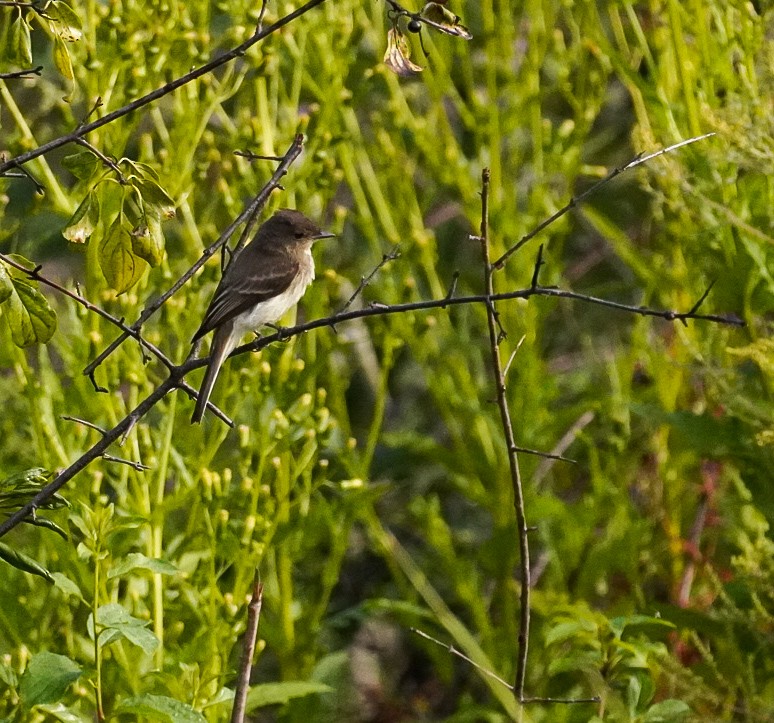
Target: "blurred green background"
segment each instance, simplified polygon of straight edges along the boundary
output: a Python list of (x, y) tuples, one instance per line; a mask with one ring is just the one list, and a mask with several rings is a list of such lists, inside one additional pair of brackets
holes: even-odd
[[(235, 149), (281, 156), (299, 131), (306, 147), (267, 208), (297, 207), (339, 235), (315, 249), (318, 277), (300, 304), (299, 318), (313, 319), (339, 310), (360, 281), (397, 245), (401, 255), (382, 268), (358, 301), (389, 304), (444, 296), (459, 271), (458, 295), (483, 291), (479, 243), (481, 169), (492, 169), (490, 230), (496, 256), (598, 179), (635, 156), (709, 131), (717, 134), (618, 177), (515, 254), (494, 278), (497, 292), (528, 287), (539, 243), (545, 244), (541, 283), (637, 305), (688, 311), (713, 281), (704, 312), (739, 314), (747, 327), (651, 320), (590, 305), (547, 298), (499, 303), (509, 400), (518, 445), (571, 456), (576, 465), (521, 455), (532, 544), (533, 609), (526, 691), (533, 697), (600, 697), (596, 704), (526, 706), (525, 721), (767, 720), (774, 716), (774, 543), (772, 539), (774, 446), (774, 213), (774, 13), (766, 3), (735, 0), (450, 2), (473, 37), (470, 41), (425, 30), (408, 38), (421, 74), (400, 78), (382, 64), (391, 22), (384, 2), (325, 2), (249, 51), (241, 59), (88, 136), (108, 157), (132, 159), (176, 201), (176, 217), (163, 221), (164, 259), (119, 296), (100, 270), (100, 253), (120, 212), (130, 228), (142, 216), (136, 197), (101, 164), (74, 176), (72, 145), (27, 164), (45, 194), (26, 179), (0, 179), (0, 248), (44, 264), (43, 272), (130, 321), (189, 267), (270, 177), (274, 164), (235, 157)], [(508, 468), (490, 371), (485, 310), (468, 306), (370, 319), (316, 332), (229, 362), (212, 398), (239, 425), (232, 431), (209, 415), (200, 428), (188, 425), (193, 403), (180, 393), (169, 397), (139, 423), (117, 455), (152, 467), (144, 472), (99, 459), (63, 490), (71, 508), (44, 514), (71, 532), (67, 543), (45, 528), (19, 527), (2, 541), (55, 573), (55, 585), (2, 563), (0, 597), (0, 714), (7, 720), (93, 720), (97, 693), (112, 720), (227, 720), (255, 568), (265, 585), (251, 707), (253, 720), (502, 721), (519, 713), (506, 686), (409, 629), (419, 628), (509, 681), (514, 677), (518, 629), (518, 553)], [(248, 2), (84, 2), (65, 7), (0, 8), (3, 72), (43, 64), (42, 78), (0, 81), (1, 151), (8, 158), (70, 131), (102, 100), (94, 116), (114, 110), (244, 41), (254, 31), (260, 7)], [(60, 321), (50, 344), (19, 350), (0, 320), (0, 479), (30, 467), (63, 468), (96, 441), (99, 433), (61, 418), (64, 413), (110, 428), (165, 377), (165, 369), (127, 342), (95, 374), (108, 393), (99, 395), (81, 371), (117, 334), (107, 323), (46, 291)], [(181, 362), (220, 275), (217, 256), (144, 327), (146, 337)], [(73, 660), (76, 672), (48, 697), (34, 693), (44, 650)], [(68, 243), (61, 232), (90, 191), (101, 207), (89, 244)], [(292, 2), (269, 2), (266, 25), (295, 8)]]

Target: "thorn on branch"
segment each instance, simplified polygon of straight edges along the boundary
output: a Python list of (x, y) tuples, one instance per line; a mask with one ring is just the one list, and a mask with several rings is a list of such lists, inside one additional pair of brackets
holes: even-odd
[(690, 310), (687, 314), (691, 315), (695, 314), (706, 299), (714, 286), (716, 282), (716, 279), (713, 279), (707, 288), (698, 300)]
[(141, 472), (150, 470), (150, 467), (141, 463), (121, 458), (105, 453), (102, 453), (102, 458), (107, 461), (122, 464)]
[[(454, 298), (456, 292), (458, 281), (460, 274), (459, 270), (454, 270), (451, 282), (445, 298), (447, 300)], [(446, 305), (444, 305), (440, 308), (446, 308)]]
[(61, 419), (68, 421), (74, 422), (97, 431), (103, 436), (108, 433), (105, 429), (95, 424), (83, 419), (76, 417), (68, 415), (62, 415)]
[(540, 244), (537, 256), (531, 281), (531, 290), (535, 291), (538, 287), (539, 274), (541, 266), (544, 265), (543, 254), (544, 244)]

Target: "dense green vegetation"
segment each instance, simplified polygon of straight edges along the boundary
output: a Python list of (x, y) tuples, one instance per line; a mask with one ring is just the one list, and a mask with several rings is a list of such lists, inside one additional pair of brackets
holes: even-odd
[[(385, 67), (390, 5), (376, 0), (328, 0), (212, 73), (88, 135), (90, 144), (117, 162), (124, 181), (87, 149), (71, 143), (25, 165), (32, 178), (0, 178), (0, 249), (43, 264), (42, 272), (129, 322), (186, 271), (267, 181), (277, 164), (234, 156), (235, 149), (282, 156), (299, 132), (305, 148), (266, 208), (297, 207), (339, 235), (315, 250), (319, 275), (299, 306), (304, 319), (337, 311), (387, 252), (401, 252), (380, 269), (355, 304), (385, 304), (444, 297), (458, 271), (457, 295), (483, 292), (483, 270), (479, 243), (481, 170), (491, 168), (490, 231), (495, 257), (605, 174), (636, 156), (706, 132), (717, 134), (622, 174), (523, 247), (494, 275), (497, 292), (530, 287), (539, 243), (545, 244), (540, 282), (633, 305), (687, 312), (714, 281), (701, 311), (738, 314), (747, 326), (653, 319), (569, 300), (543, 298), (498, 302), (510, 407), (519, 446), (565, 454), (574, 464), (520, 454), (532, 551), (533, 595), (526, 694), (534, 697), (599, 698), (594, 704), (527, 704), (524, 721), (768, 720), (774, 715), (774, 496), (771, 491), (774, 462), (774, 13), (763, 3), (724, 0), (450, 2), (473, 39), (424, 30), (406, 36), (421, 73), (401, 78)], [(23, 524), (2, 538), (4, 557), (21, 552), (52, 580), (0, 561), (0, 717), (8, 721), (93, 720), (98, 708), (113, 720), (227, 720), (255, 569), (265, 585), (250, 705), (256, 720), (501, 721), (520, 715), (512, 693), (485, 670), (514, 681), (519, 618), (519, 561), (511, 482), (492, 380), (485, 307), (472, 305), (377, 317), (314, 331), (228, 362), (212, 398), (238, 425), (233, 431), (209, 414), (199, 428), (188, 424), (193, 404), (183, 392), (168, 394), (110, 453), (151, 469), (97, 459), (60, 492), (70, 506), (38, 512), (69, 533)], [(244, 41), (254, 32), (261, 8), (254, 2), (83, 2), (0, 8), (1, 73), (43, 65), (42, 77), (0, 80), (1, 152), (9, 159), (135, 100)], [(99, 433), (64, 414), (110, 429), (166, 378), (166, 368), (128, 341), (95, 371), (101, 394), (81, 371), (119, 333), (110, 322), (45, 289), (59, 321), (49, 343), (18, 348), (8, 303), (0, 306), (0, 481), (29, 469), (62, 470), (99, 439)], [(143, 335), (177, 362), (183, 361), (221, 271), (217, 255), (144, 326)], [(88, 244), (71, 243), (75, 209), (93, 198)], [(293, 2), (269, 1), (265, 26), (297, 7)], [(475, 665), (410, 630), (418, 629), (465, 654)], [(138, 255), (131, 272), (108, 261)], [(149, 226), (143, 246), (130, 231)]]

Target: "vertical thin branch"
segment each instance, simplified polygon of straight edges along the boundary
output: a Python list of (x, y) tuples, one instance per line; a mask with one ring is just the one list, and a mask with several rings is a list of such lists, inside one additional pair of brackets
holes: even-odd
[(249, 690), (250, 678), (262, 605), (263, 584), (259, 581), (258, 571), (256, 570), (253, 592), (251, 600), (248, 606), (248, 612), (247, 627), (245, 633), (238, 680), (236, 686), (234, 704), (232, 710), (231, 723), (243, 723), (245, 714), (247, 695)]
[(499, 348), (499, 322), (492, 298), (494, 293), (493, 284), (493, 272), (495, 267), (491, 263), (488, 230), (488, 205), (490, 174), (488, 167), (482, 174), (482, 213), (480, 239), (483, 254), (485, 291), (488, 300), (486, 304), (493, 372), (495, 379), (497, 398), (504, 435), (506, 440), (519, 540), (521, 581), (520, 604), (520, 613), (516, 676), (514, 686), (514, 692), (519, 702), (524, 702), (524, 686), (528, 651), (530, 612), (530, 565), (528, 531), (526, 520), (523, 489), (511, 419), (506, 397), (506, 388)]

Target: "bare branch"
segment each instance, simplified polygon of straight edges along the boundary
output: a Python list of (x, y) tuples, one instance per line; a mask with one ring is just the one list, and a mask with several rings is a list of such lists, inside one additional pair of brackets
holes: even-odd
[(535, 227), (504, 253), (494, 262), (493, 267), (497, 270), (501, 270), (509, 257), (542, 231), (563, 216), (573, 208), (622, 173), (657, 157), (682, 147), (706, 139), (716, 134), (708, 133), (703, 135), (688, 139), (646, 155), (639, 154), (625, 165), (616, 168), (604, 178), (596, 182), (584, 192), (573, 198), (563, 207)]
[(367, 276), (362, 277), (358, 286), (344, 305), (339, 311), (339, 313), (345, 312), (352, 304), (355, 300), (369, 284), (380, 270), (389, 262), (396, 259), (400, 256), (399, 246), (395, 246), (390, 252), (383, 254), (381, 261), (377, 264)]
[[(519, 298), (526, 299), (535, 296), (557, 296), (605, 306), (630, 313), (651, 316), (673, 321), (691, 319), (744, 327), (744, 322), (734, 315), (716, 315), (653, 309), (622, 304), (562, 290), (538, 287), (496, 294), (488, 294), (436, 299), (393, 305), (373, 303), (367, 307), (316, 319), (293, 327), (283, 328), (281, 332), (266, 336), (237, 348), (231, 356), (257, 351), (275, 342), (292, 338), (312, 330), (362, 318), (480, 303), (490, 306), (493, 302)], [(49, 499), (73, 477), (106, 451), (111, 444), (120, 439), (122, 444), (138, 421), (172, 390), (180, 389), (195, 397), (195, 391), (184, 381), (184, 377), (193, 370), (204, 366), (209, 362), (208, 358), (197, 359), (190, 357), (183, 364), (171, 367), (169, 376), (114, 427), (106, 432), (100, 440), (58, 475), (29, 502), (0, 524), (0, 538), (16, 526)], [(217, 409), (217, 414), (233, 427), (232, 422)]]
[(514, 498), (514, 508), (518, 532), (520, 556), (520, 607), (516, 675), (513, 689), (518, 701), (523, 702), (529, 642), (531, 576), (529, 545), (523, 487), (518, 458), (518, 454), (506, 394), (506, 385), (500, 356), (498, 326), (502, 333), (492, 299), (493, 295), (493, 267), (490, 261), (490, 250), (488, 222), (488, 206), (490, 173), (488, 168), (482, 172), (482, 208), (480, 236), (484, 269), (484, 280), (487, 303), (486, 304), (492, 365), (503, 432), (506, 441), (510, 474)]
[(249, 690), (250, 678), (262, 605), (263, 585), (260, 581), (258, 572), (256, 568), (252, 597), (248, 607), (247, 627), (244, 635), (239, 674), (235, 691), (234, 704), (232, 710), (231, 723), (244, 723), (247, 695)]
[(152, 469), (152, 468), (141, 463), (128, 460), (105, 453), (101, 455), (104, 460), (129, 466), (138, 471), (146, 471)]

